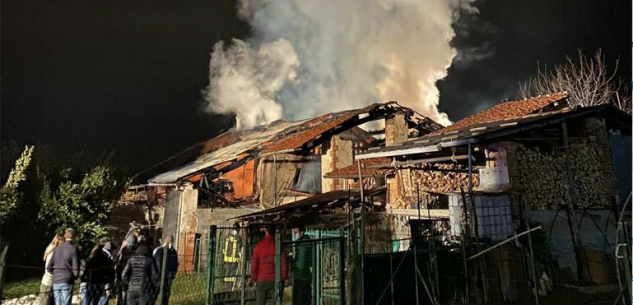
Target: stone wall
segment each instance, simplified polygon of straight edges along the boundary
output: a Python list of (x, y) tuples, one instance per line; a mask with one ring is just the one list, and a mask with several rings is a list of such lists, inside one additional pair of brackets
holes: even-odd
[(277, 198), (278, 202), (282, 201), (283, 191), (291, 186), (297, 168), (302, 161), (303, 157), (289, 154), (280, 154), (276, 156), (276, 161), (273, 160), (273, 156), (269, 156), (261, 160), (258, 170), (258, 175), (257, 179), (258, 183), (260, 202), (261, 207), (265, 208), (269, 208), (273, 207), (275, 200), (275, 180), (276, 178)]
[(403, 112), (398, 112), (388, 117), (385, 121), (385, 146), (391, 146), (402, 143), (408, 140), (408, 126)]

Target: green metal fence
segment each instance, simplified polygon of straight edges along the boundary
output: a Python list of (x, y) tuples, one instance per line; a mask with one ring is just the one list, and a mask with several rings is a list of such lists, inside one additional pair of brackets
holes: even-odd
[(251, 267), (254, 248), (265, 236), (258, 228), (211, 227), (207, 238), (201, 240), (198, 252), (205, 254), (199, 259), (204, 262), (200, 268), (196, 268), (191, 272), (179, 272), (172, 283), (169, 304), (256, 304), (257, 290), (269, 290), (267, 297), (267, 304), (291, 304), (324, 305), (345, 304), (345, 239), (337, 232), (327, 232), (311, 231), (304, 239), (292, 241), (288, 232), (276, 234), (275, 253), (267, 257), (259, 257), (258, 261), (266, 261), (274, 265), (274, 276), (270, 277), (271, 283), (254, 283), (251, 277)]
[(345, 304), (345, 277), (344, 273), (345, 265), (345, 239), (338, 237), (313, 239), (305, 238), (297, 241), (283, 242), (281, 246), (281, 252), (287, 255), (288, 259), (289, 273), (287, 284), (284, 290), (284, 296), (283, 303), (294, 304), (307, 304), (324, 305)]

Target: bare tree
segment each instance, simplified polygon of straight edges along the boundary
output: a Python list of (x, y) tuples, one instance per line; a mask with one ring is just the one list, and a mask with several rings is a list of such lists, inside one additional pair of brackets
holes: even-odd
[(612, 72), (608, 71), (602, 51), (598, 50), (593, 57), (587, 57), (579, 49), (576, 61), (568, 55), (564, 64), (555, 66), (553, 70), (548, 70), (546, 66), (543, 70), (539, 67), (537, 76), (524, 83), (520, 83), (519, 94), (520, 98), (529, 98), (530, 96), (541, 95), (563, 92), (567, 92), (569, 105), (573, 107), (579, 106), (584, 107), (612, 103), (621, 110), (631, 113), (631, 101), (630, 94), (622, 79), (616, 77), (618, 66), (618, 60)]

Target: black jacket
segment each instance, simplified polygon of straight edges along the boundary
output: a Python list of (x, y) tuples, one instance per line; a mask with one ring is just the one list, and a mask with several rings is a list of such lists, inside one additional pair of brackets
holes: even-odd
[(128, 291), (139, 291), (145, 293), (154, 293), (154, 292), (158, 286), (158, 282), (160, 278), (159, 272), (150, 250), (148, 246), (139, 246), (134, 253), (129, 259), (122, 273), (122, 280)]
[[(176, 250), (172, 248), (168, 248), (167, 251), (168, 255), (166, 261), (166, 272), (173, 277), (176, 273), (178, 269), (178, 258)], [(165, 248), (164, 246), (160, 246), (155, 249), (153, 256), (157, 265), (159, 272), (161, 271), (163, 260), (163, 255)]]
[(130, 257), (134, 252), (136, 248), (134, 247), (125, 246), (120, 249), (117, 255), (116, 263), (115, 264), (115, 268), (117, 279), (121, 279), (122, 272), (126, 265)]
[(86, 282), (92, 284), (111, 284), (114, 280), (114, 265), (112, 260), (103, 250), (99, 250), (99, 251), (89, 258), (86, 262), (85, 269), (82, 276), (81, 281)]

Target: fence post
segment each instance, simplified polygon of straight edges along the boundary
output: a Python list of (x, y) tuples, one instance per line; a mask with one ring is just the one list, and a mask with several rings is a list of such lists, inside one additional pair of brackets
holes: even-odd
[(5, 277), (5, 261), (6, 255), (9, 245), (5, 244), (1, 241), (0, 242), (0, 293), (0, 303), (3, 299), (3, 292)]
[(161, 252), (162, 250), (161, 268), (160, 283), (159, 290), (159, 294), (157, 300), (157, 304), (162, 304), (163, 302), (163, 292), (165, 284), (166, 270), (166, 264), (167, 260), (168, 252), (166, 247), (162, 247)]
[(281, 256), (281, 236), (279, 232), (275, 232), (275, 255), (274, 259), (275, 267), (275, 294), (274, 292), (275, 297), (274, 304), (277, 305), (281, 305), (281, 301), (283, 292), (283, 288), (281, 274), (282, 267), (281, 264), (282, 263)]
[(210, 305), (208, 304), (213, 304), (214, 288), (214, 260), (215, 256), (216, 240), (217, 226), (214, 225), (209, 228), (209, 237), (207, 259), (207, 275), (206, 300), (205, 304)]
[(345, 266), (345, 251), (344, 247), (345, 243), (345, 239), (341, 237), (339, 239), (339, 283), (340, 289), (339, 293), (340, 301), (339, 305), (344, 305), (346, 304), (345, 295), (345, 274), (344, 270)]
[(248, 227), (241, 227), (242, 240), (241, 244), (242, 246), (241, 255), (242, 267), (241, 273), (242, 283), (240, 295), (240, 305), (245, 305), (245, 295), (247, 284), (247, 278), (246, 274), (247, 270), (247, 249), (250, 245), (250, 236), (248, 233)]

